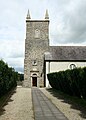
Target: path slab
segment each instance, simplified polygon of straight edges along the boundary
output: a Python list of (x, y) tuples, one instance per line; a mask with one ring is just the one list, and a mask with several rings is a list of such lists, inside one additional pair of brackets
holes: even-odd
[(60, 110), (46, 97), (43, 92), (39, 91), (41, 90), (35, 87), (33, 87), (32, 90), (32, 96), (33, 106), (34, 108), (35, 120), (68, 120)]

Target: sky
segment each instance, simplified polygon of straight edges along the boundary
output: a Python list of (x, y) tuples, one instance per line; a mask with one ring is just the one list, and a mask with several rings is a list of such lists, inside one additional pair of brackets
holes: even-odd
[(21, 73), (23, 73), (24, 69), (24, 55), (25, 47), (26, 27), (26, 18), (28, 9), (29, 9), (31, 17), (31, 19), (44, 19), (46, 9), (48, 9), (50, 23), (49, 27), (49, 31), (50, 45), (67, 45), (65, 46), (72, 45), (86, 45), (86, 0), (0, 0), (0, 59), (3, 59), (9, 66), (14, 68), (17, 71)]

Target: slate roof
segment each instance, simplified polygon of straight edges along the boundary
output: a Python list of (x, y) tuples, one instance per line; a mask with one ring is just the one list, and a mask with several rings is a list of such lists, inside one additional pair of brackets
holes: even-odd
[(50, 51), (45, 53), (45, 60), (53, 60), (51, 61), (58, 60), (84, 60), (82, 61), (86, 60), (86, 46), (50, 46)]

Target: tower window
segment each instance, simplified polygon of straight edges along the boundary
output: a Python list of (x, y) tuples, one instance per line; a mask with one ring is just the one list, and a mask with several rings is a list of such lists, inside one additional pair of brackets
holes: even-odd
[(36, 66), (37, 65), (37, 61), (35, 60), (33, 60), (32, 63), (32, 65)]
[(36, 29), (35, 32), (35, 38), (40, 38), (40, 30)]

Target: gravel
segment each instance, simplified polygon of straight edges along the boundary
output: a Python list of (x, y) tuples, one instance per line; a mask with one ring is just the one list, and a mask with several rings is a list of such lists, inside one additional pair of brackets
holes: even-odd
[(8, 101), (6, 105), (2, 108), (3, 112), (1, 110), (0, 116), (0, 120), (34, 120), (33, 108), (32, 103), (31, 89), (30, 88), (26, 88), (18, 87), (17, 88), (15, 92)]
[[(70, 120), (86, 120), (86, 114), (84, 114), (83, 113), (83, 117), (81, 111), (76, 109), (72, 108), (71, 104), (69, 104), (65, 102), (64, 101), (63, 99), (59, 99), (51, 94), (49, 93), (51, 92), (49, 92), (44, 88), (39, 89), (51, 100), (53, 104), (55, 104), (58, 109), (62, 112), (63, 112), (64, 115)], [(86, 113), (86, 111), (84, 112)]]

